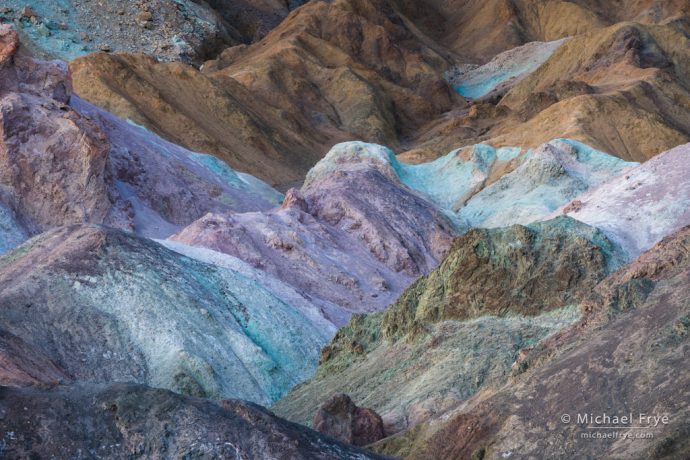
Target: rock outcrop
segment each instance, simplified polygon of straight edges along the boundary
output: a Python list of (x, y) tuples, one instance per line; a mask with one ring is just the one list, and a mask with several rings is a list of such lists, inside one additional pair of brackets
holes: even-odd
[[(387, 439), (376, 447), (381, 451), (407, 458), (463, 458), (475, 455), (481, 458), (503, 458), (510, 452), (523, 456), (623, 458), (683, 458), (689, 454), (687, 392), (690, 381), (690, 371), (686, 358), (690, 324), (688, 242), (690, 229), (686, 227), (642, 255), (639, 259), (602, 282), (601, 287), (608, 291), (630, 292), (630, 282), (647, 287), (632, 304), (626, 296), (607, 297), (607, 302), (590, 304), (588, 316), (595, 314), (601, 319), (580, 324), (572, 333), (566, 333), (538, 352), (535, 366), (494, 389), (483, 390), (469, 400), (411, 430)], [(620, 416), (632, 414), (633, 420), (621, 423), (621, 434), (613, 438), (596, 434), (610, 431), (598, 427), (607, 425), (591, 420), (584, 424), (578, 414)], [(669, 417), (656, 425), (639, 414)], [(448, 443), (448, 439), (458, 439), (462, 432), (461, 442)]]
[(516, 226), (503, 229), (473, 230), (456, 240), (447, 256), (438, 268), (409, 287), (394, 304), (381, 313), (355, 316), (322, 351), (320, 364), (315, 377), (294, 389), (273, 407), (278, 414), (306, 424), (324, 396), (336, 392), (345, 392), (383, 415), (388, 435), (417, 424), (467, 398), (481, 388), (511, 373), (511, 367), (521, 349), (532, 347), (579, 318), (576, 305), (588, 298), (593, 289), (603, 278), (620, 264), (620, 251), (597, 230), (568, 218), (559, 219), (526, 227)]
[(0, 86), (0, 206), (0, 250), (6, 251), (25, 240), (28, 236), (60, 226), (78, 223), (102, 223), (136, 232), (144, 236), (166, 237), (210, 211), (247, 211), (269, 209), (282, 202), (282, 195), (257, 179), (236, 172), (212, 156), (195, 153), (169, 143), (142, 129), (122, 121), (73, 96), (68, 67), (60, 61), (45, 62), (18, 55), (19, 44), (16, 32), (6, 25), (0, 28), (0, 71), (2, 75)]
[(633, 259), (650, 248), (664, 237), (690, 224), (690, 211), (687, 206), (690, 195), (690, 185), (687, 180), (689, 172), (690, 144), (686, 144), (663, 153), (578, 197), (577, 202), (573, 202), (558, 210), (556, 214), (562, 213), (600, 229), (610, 238), (626, 250), (629, 258)]
[(42, 457), (76, 458), (86, 455), (103, 458), (141, 457), (156, 458), (197, 458), (220, 459), (234, 458), (329, 459), (379, 459), (388, 458), (335, 440), (303, 427), (281, 419), (259, 406), (238, 400), (209, 401), (133, 384), (113, 384), (107, 385), (79, 384), (48, 389), (17, 389), (0, 387), (0, 443), (3, 455), (11, 458)]
[(22, 349), (22, 354), (11, 358), (20, 362), (1, 373), (4, 385), (33, 380), (52, 382), (66, 375), (71, 380), (103, 383), (129, 381), (170, 389), (185, 394), (216, 398), (233, 397), (268, 404), (313, 373), (320, 348), (332, 334), (298, 308), (287, 303), (244, 274), (184, 257), (153, 242), (119, 230), (87, 225), (63, 227), (38, 236), (0, 258), (0, 312), (5, 350)]
[(313, 427), (317, 431), (347, 443), (359, 446), (364, 446), (380, 440), (385, 437), (383, 422), (380, 416), (371, 409), (357, 407), (347, 394), (336, 394), (319, 406), (314, 416)]
[(117, 52), (144, 53), (165, 61), (179, 61), (199, 65), (206, 59), (213, 58), (229, 46), (256, 41), (264, 36), (295, 8), (304, 2), (300, 0), (281, 1), (215, 0), (200, 2), (189, 0), (148, 0), (133, 2), (125, 0), (115, 0), (103, 3), (88, 0), (66, 3), (44, 0), (21, 1), (6, 0), (0, 12), (0, 23), (12, 23), (17, 27), (29, 52), (38, 57), (68, 60), (93, 52)]
[(368, 312), (382, 309), (418, 276), (432, 270), (445, 253), (456, 230), (439, 209), (404, 186), (393, 172), (389, 163), (391, 152), (384, 148), (360, 143), (347, 143), (336, 146), (310, 173), (302, 190), (289, 190), (282, 208), (268, 212), (221, 215), (209, 214), (172, 237), (172, 241), (209, 249), (232, 255), (282, 280), (323, 306), (323, 315), (336, 325), (343, 325), (353, 312)]

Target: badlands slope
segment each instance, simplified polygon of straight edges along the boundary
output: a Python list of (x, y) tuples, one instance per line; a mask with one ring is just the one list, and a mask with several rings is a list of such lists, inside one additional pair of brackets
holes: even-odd
[(301, 0), (282, 2), (275, 0), (252, 1), (244, 0), (213, 0), (206, 2), (183, 0), (149, 0), (133, 1), (119, 0), (104, 2), (88, 0), (73, 2), (69, 0), (37, 0), (27, 1), (6, 0), (0, 11), (0, 23), (14, 23), (28, 51), (39, 57), (68, 60), (97, 51), (145, 53), (166, 61), (180, 61), (199, 65), (205, 60), (213, 57), (229, 46), (258, 40), (279, 23), (290, 11), (301, 4)]
[[(520, 351), (515, 375), (482, 390), (473, 397), (411, 429), (381, 442), (376, 448), (389, 454), (407, 458), (466, 458), (472, 456), (483, 458), (505, 458), (508, 452), (526, 456), (612, 458), (685, 458), (689, 451), (688, 440), (687, 391), (690, 374), (686, 358), (689, 322), (688, 283), (688, 227), (685, 227), (644, 254), (637, 260), (601, 282), (591, 300), (583, 304), (584, 319), (573, 327), (567, 328), (542, 345)], [(599, 413), (623, 406), (636, 413), (669, 414), (669, 422), (646, 428), (654, 437), (621, 437), (617, 440), (582, 437), (583, 425), (579, 423), (562, 423), (562, 414)], [(458, 439), (462, 442), (449, 443), (447, 439)], [(648, 425), (638, 420), (638, 426)]]
[[(35, 12), (2, 6), (0, 21), (13, 21), (27, 47), (9, 27), (0, 28), (0, 373), (0, 455), (191, 457), (366, 458), (375, 456), (286, 421), (248, 402), (212, 399), (237, 398), (273, 406), (281, 416), (304, 423), (334, 434), (356, 427), (367, 441), (389, 436), (369, 448), (406, 458), (506, 458), (510, 456), (679, 458), (687, 455), (687, 297), (688, 154), (687, 79), (688, 22), (686, 1), (627, 0), (618, 2), (537, 0), (492, 1), (314, 0), (287, 14), (301, 2), (111, 2), (94, 14), (97, 3), (85, 0), (64, 12), (62, 3), (35, 2)], [(652, 439), (609, 443), (582, 441), (577, 424), (561, 425), (558, 417), (576, 407), (595, 412), (615, 408), (671, 413), (673, 421)], [(114, 40), (107, 48), (135, 53), (89, 55), (67, 64), (29, 56), (81, 54), (83, 24), (93, 27), (91, 50), (106, 34)], [(349, 398), (330, 396), (346, 390), (352, 397), (347, 414), (368, 414), (366, 420), (325, 421), (327, 409)]]
[(488, 142), (492, 145), (534, 148), (554, 138), (571, 138), (630, 161), (641, 161), (690, 140), (690, 122), (687, 118), (687, 21), (684, 2), (623, 1), (613, 13), (606, 2), (519, 1), (465, 2), (409, 2), (382, 0), (313, 1), (293, 11), (284, 21), (256, 43), (231, 47), (204, 63), (201, 70), (178, 63), (160, 63), (139, 55), (93, 54), (72, 62), (77, 92), (85, 99), (189, 149), (215, 154), (234, 168), (248, 172), (284, 190), (300, 182), (327, 149), (338, 142), (355, 139), (387, 145), (411, 161), (432, 160), (461, 145)]

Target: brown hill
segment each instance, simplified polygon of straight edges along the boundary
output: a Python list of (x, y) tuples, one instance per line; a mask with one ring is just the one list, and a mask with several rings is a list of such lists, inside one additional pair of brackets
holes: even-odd
[[(686, 2), (626, 1), (615, 9), (597, 0), (571, 2), (527, 0), (479, 2), (418, 2), (383, 0), (318, 0), (300, 7), (255, 45), (230, 47), (199, 70), (176, 63), (164, 64), (142, 56), (96, 54), (72, 62), (76, 92), (84, 98), (192, 150), (215, 154), (236, 168), (283, 187), (302, 180), (306, 172), (335, 142), (357, 139), (389, 145), (413, 161), (438, 157), (456, 147), (480, 142), (533, 148), (556, 137), (571, 137), (626, 159), (642, 160), (690, 140), (690, 94), (686, 88), (689, 26), (685, 19), (672, 19), (687, 9)], [(531, 75), (478, 101), (470, 107), (443, 81), (442, 74), (454, 65), (488, 60), (496, 53), (532, 40), (551, 40), (576, 34)], [(616, 23), (625, 19), (663, 25)]]
[(572, 1), (550, 0), (424, 0), (420, 1), (398, 0), (401, 10), (417, 24), (425, 33), (444, 46), (473, 62), (485, 62), (499, 53), (531, 41), (550, 41), (587, 32), (623, 21), (633, 21), (645, 23), (660, 23), (681, 13), (687, 14), (689, 6), (684, 0), (576, 0)]
[(161, 64), (147, 58), (123, 55), (93, 55), (75, 60), (71, 65), (76, 93), (124, 118), (129, 118), (190, 149), (216, 154), (234, 167), (276, 184), (285, 184), (303, 179), (305, 173), (331, 145), (343, 140), (362, 139), (397, 146), (399, 138), (409, 136), (423, 124), (460, 103), (460, 99), (440, 76), (450, 63), (446, 57), (425, 44), (425, 39), (385, 0), (338, 1), (331, 3), (320, 1), (311, 2), (293, 13), (264, 39), (255, 45), (229, 48), (216, 60), (205, 63), (202, 73), (180, 64)]
[(690, 140), (690, 96), (687, 64), (690, 60), (690, 24), (685, 18), (662, 25), (645, 25), (634, 23), (621, 23), (574, 37), (559, 48), (546, 62), (504, 94), (489, 94), (468, 110), (455, 110), (420, 130), (415, 147), (406, 155), (407, 159), (433, 158), (457, 146), (478, 142), (487, 142), (495, 146), (518, 146), (530, 148), (557, 137), (573, 138), (625, 159), (641, 161)]

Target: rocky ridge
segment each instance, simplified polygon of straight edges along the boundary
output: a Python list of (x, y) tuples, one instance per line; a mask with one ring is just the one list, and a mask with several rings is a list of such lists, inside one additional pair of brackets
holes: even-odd
[[(407, 458), (454, 458), (474, 455), (484, 458), (501, 458), (511, 451), (526, 455), (570, 456), (575, 455), (611, 458), (682, 458), (688, 454), (687, 435), (688, 431), (686, 402), (689, 373), (684, 357), (688, 346), (688, 227), (667, 238), (631, 264), (602, 282), (598, 290), (605, 292), (631, 293), (633, 286), (646, 286), (634, 297), (619, 295), (588, 303), (587, 317), (598, 316), (598, 321), (585, 321), (537, 352), (531, 361), (533, 368), (494, 388), (482, 390), (474, 397), (413, 429), (383, 441), (376, 449)], [(623, 411), (636, 414), (635, 426), (643, 426), (654, 436), (611, 439), (581, 436), (588, 431), (580, 422), (562, 423), (562, 414), (596, 413), (603, 408), (610, 412)], [(668, 422), (651, 426), (637, 416), (648, 412), (669, 415)], [(450, 444), (446, 440), (463, 432), (462, 442)]]
[(7, 25), (0, 28), (2, 86), (0, 93), (2, 136), (0, 140), (0, 185), (0, 222), (5, 231), (0, 239), (0, 249), (7, 250), (30, 236), (58, 226), (84, 222), (103, 223), (148, 236), (166, 237), (210, 210), (227, 211), (243, 211), (268, 209), (282, 202), (282, 195), (255, 178), (236, 172), (212, 156), (194, 153), (165, 141), (140, 128), (124, 122), (73, 96), (68, 67), (60, 61), (39, 61), (17, 54), (19, 47), (18, 35)]
[(294, 389), (273, 407), (278, 414), (306, 424), (324, 397), (335, 392), (346, 392), (357, 401), (381, 413), (389, 435), (416, 424), (466, 398), (483, 386), (508, 375), (520, 349), (532, 347), (567, 325), (579, 320), (576, 305), (588, 297), (592, 289), (609, 273), (621, 265), (621, 251), (599, 231), (569, 218), (559, 218), (552, 221), (531, 225), (488, 230), (472, 230), (454, 241), (449, 253), (438, 268), (412, 285), (384, 312), (353, 318), (322, 351), (320, 364), (315, 377)]

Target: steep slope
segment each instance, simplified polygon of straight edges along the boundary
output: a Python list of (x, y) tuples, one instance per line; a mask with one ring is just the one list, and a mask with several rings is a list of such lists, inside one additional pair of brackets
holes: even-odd
[(245, 212), (270, 209), (280, 205), (284, 196), (260, 180), (248, 174), (237, 172), (212, 155), (193, 152), (166, 141), (141, 128), (126, 122), (85, 102), (77, 97), (71, 97), (71, 107), (97, 124), (108, 139), (110, 146), (105, 180), (112, 205), (105, 222), (109, 225), (130, 230), (144, 236), (162, 238), (170, 235), (208, 212)]
[[(388, 453), (409, 458), (464, 458), (473, 455), (483, 458), (504, 458), (510, 452), (526, 456), (614, 458), (685, 458), (688, 454), (688, 388), (690, 384), (690, 370), (686, 359), (690, 322), (689, 267), (690, 229), (686, 227), (656, 246), (638, 260), (603, 282), (597, 290), (608, 295), (589, 304), (587, 311), (588, 320), (537, 352), (526, 372), (518, 375), (496, 389), (484, 390), (463, 404), (409, 431), (383, 441), (377, 448)], [(610, 419), (632, 413), (632, 421), (612, 422), (619, 434), (612, 437), (604, 426), (611, 426)], [(578, 420), (578, 414), (609, 415), (604, 423)], [(669, 418), (656, 424), (640, 414)], [(448, 438), (461, 440), (456, 443), (447, 443)]]
[(160, 63), (148, 56), (121, 54), (117, 55), (93, 54), (70, 62), (75, 91), (86, 100), (122, 118), (130, 120), (147, 128), (173, 142), (193, 150), (214, 155), (241, 171), (249, 173), (275, 184), (286, 184), (301, 180), (308, 169), (319, 159), (325, 144), (331, 141), (328, 134), (308, 128), (308, 123), (298, 111), (279, 110), (260, 102), (258, 98), (233, 79), (214, 78), (191, 67), (178, 63)]
[(338, 325), (344, 324), (352, 312), (364, 312), (380, 309), (387, 305), (416, 277), (433, 269), (446, 251), (456, 230), (448, 219), (432, 204), (408, 189), (401, 183), (390, 166), (390, 151), (382, 147), (359, 143), (344, 143), (336, 146), (309, 174), (301, 190), (289, 190), (282, 208), (268, 212), (221, 215), (209, 214), (172, 237), (173, 241), (214, 250), (235, 256), (291, 285), (323, 305), (325, 318)]
[[(575, 125), (585, 134), (599, 141), (593, 146), (617, 153), (624, 158), (639, 161), (690, 139), (690, 119), (686, 116), (688, 96), (687, 83), (688, 36), (689, 26), (684, 20), (663, 26), (618, 25), (571, 40), (560, 49), (539, 69), (515, 87), (501, 102), (527, 119), (542, 111), (532, 123), (543, 123), (545, 114), (561, 113), (561, 118), (557, 126), (550, 127), (567, 136), (571, 136), (565, 125), (576, 119)], [(607, 123), (580, 118), (578, 113), (586, 112), (587, 107), (595, 107), (607, 116)], [(589, 138), (579, 138), (587, 143)], [(567, 107), (560, 107), (563, 100)], [(548, 113), (542, 112), (548, 106)]]
[[(496, 147), (519, 145), (526, 148), (535, 147), (553, 138), (564, 137), (577, 140), (630, 161), (642, 161), (690, 140), (690, 119), (687, 114), (690, 95), (687, 88), (688, 38), (690, 31), (686, 16), (661, 25), (645, 25), (633, 23), (621, 23), (573, 37), (555, 51), (537, 70), (525, 77), (506, 93), (500, 88), (477, 101), (468, 109), (456, 108), (433, 121), (419, 131), (410, 145), (409, 157), (429, 160), (457, 145), (485, 142)], [(490, 86), (493, 73), (487, 72), (484, 79), (473, 82), (478, 87)], [(506, 67), (520, 67), (525, 63), (519, 61), (502, 63)]]
[(38, 57), (67, 60), (97, 51), (143, 53), (165, 61), (179, 61), (199, 65), (205, 60), (213, 57), (229, 46), (256, 41), (264, 36), (295, 8), (305, 2), (301, 0), (280, 1), (276, 0), (214, 0), (204, 1), (182, 0), (150, 0), (133, 2), (124, 0), (112, 0), (107, 2), (58, 0), (34, 0), (30, 1), (6, 0), (0, 11), (0, 23), (15, 23), (29, 52)]
[(689, 172), (690, 144), (686, 144), (659, 155), (631, 170), (580, 196), (574, 201), (560, 209), (557, 214), (562, 213), (601, 229), (610, 238), (622, 246), (632, 259), (649, 249), (664, 237), (690, 224), (690, 211), (687, 206), (690, 196), (690, 185), (687, 180)]
[(76, 91), (87, 100), (125, 118), (131, 119), (174, 141), (194, 150), (218, 155), (232, 166), (275, 184), (298, 182), (326, 149), (338, 142), (357, 139), (397, 146), (401, 138), (409, 137), (423, 125), (462, 101), (441, 76), (450, 63), (447, 53), (430, 44), (399, 14), (388, 0), (342, 0), (331, 2), (318, 0), (299, 8), (262, 40), (252, 45), (227, 48), (216, 60), (205, 62), (202, 74), (190, 67), (163, 64), (138, 56), (87, 56), (72, 63)]
[(544, 63), (558, 47), (562, 45), (567, 39), (562, 39), (550, 42), (531, 42), (503, 52), (497, 55), (489, 62), (481, 66), (461, 65), (448, 71), (445, 76), (458, 93), (464, 97), (475, 100), (486, 97), (492, 98), (501, 95)]
[(605, 0), (453, 0), (449, 1), (431, 0), (414, 1), (397, 0), (402, 12), (414, 21), (429, 36), (473, 63), (485, 63), (498, 54), (529, 42), (538, 41), (551, 41), (584, 33), (622, 21), (632, 21), (646, 23), (660, 23), (681, 14), (687, 14), (689, 10), (687, 2), (680, 0), (617, 0), (613, 2)]
[(409, 287), (397, 301), (382, 313), (354, 317), (322, 351), (320, 365), (314, 378), (295, 388), (273, 407), (278, 414), (299, 422), (309, 423), (318, 405), (333, 393), (346, 392), (356, 401), (381, 413), (387, 425), (388, 435), (416, 424), (468, 397), (485, 385), (505, 377), (516, 358), (518, 350), (535, 345), (550, 335), (578, 319), (579, 315), (574, 305), (588, 296), (594, 286), (621, 262), (619, 251), (599, 231), (568, 218), (559, 219), (526, 227), (519, 226), (490, 230), (473, 230), (455, 240), (450, 252), (438, 268)]
[(133, 381), (188, 394), (217, 398), (235, 397), (267, 404), (313, 373), (320, 348), (331, 335), (308, 316), (250, 279), (234, 271), (199, 262), (177, 254), (155, 243), (121, 231), (94, 226), (70, 226), (44, 233), (0, 258), (0, 314), (3, 330), (25, 343), (29, 353), (37, 353), (46, 358), (73, 380), (94, 382)]
[(2, 455), (15, 458), (40, 457), (76, 458), (86, 455), (101, 458), (141, 457), (158, 458), (196, 458), (219, 459), (234, 458), (329, 459), (376, 459), (385, 457), (334, 440), (301, 426), (280, 419), (259, 406), (238, 400), (211, 401), (181, 396), (167, 391), (130, 384), (96, 385), (81, 384), (50, 389), (20, 389), (0, 388), (0, 426)]
[(62, 225), (85, 222), (104, 223), (148, 236), (166, 237), (210, 211), (245, 211), (269, 209), (282, 202), (282, 195), (257, 179), (234, 171), (214, 157), (195, 153), (169, 143), (142, 129), (117, 119), (73, 96), (67, 66), (60, 61), (44, 62), (16, 55), (19, 45), (17, 33), (4, 25), (0, 30), (2, 81), (0, 85), (0, 166), (0, 251), (10, 249), (31, 235)]

